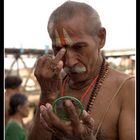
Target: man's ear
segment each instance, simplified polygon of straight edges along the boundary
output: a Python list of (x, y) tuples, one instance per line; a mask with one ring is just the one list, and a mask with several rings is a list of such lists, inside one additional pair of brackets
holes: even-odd
[(99, 45), (99, 49), (103, 48), (105, 44), (106, 38), (106, 29), (102, 27), (102, 29), (101, 27), (98, 33)]

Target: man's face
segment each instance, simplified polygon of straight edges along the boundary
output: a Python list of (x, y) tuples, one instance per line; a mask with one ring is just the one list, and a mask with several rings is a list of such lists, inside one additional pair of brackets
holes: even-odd
[(79, 17), (76, 17), (68, 21), (62, 22), (58, 25), (55, 28), (52, 37), (52, 43), (55, 55), (56, 55), (59, 50), (64, 47), (66, 48), (66, 53), (64, 57), (63, 58), (64, 65), (64, 69), (66, 72), (70, 77), (72, 81), (78, 82), (83, 81), (91, 77), (96, 69), (96, 64), (98, 59), (98, 55), (99, 49), (98, 44), (94, 37), (90, 35), (86, 32), (85, 26), (86, 22), (83, 18)]

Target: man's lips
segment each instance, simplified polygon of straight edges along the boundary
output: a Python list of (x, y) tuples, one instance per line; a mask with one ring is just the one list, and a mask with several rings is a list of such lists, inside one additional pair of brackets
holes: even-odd
[(84, 67), (75, 67), (71, 68), (65, 67), (64, 70), (66, 73), (73, 74), (80, 74), (86, 72), (86, 68)]
[(71, 72), (67, 73), (68, 75), (73, 76), (84, 74), (85, 72), (78, 73), (76, 72)]

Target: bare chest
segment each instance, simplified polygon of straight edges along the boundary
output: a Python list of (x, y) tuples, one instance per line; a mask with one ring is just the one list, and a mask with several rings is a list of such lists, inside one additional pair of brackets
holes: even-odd
[[(117, 87), (114, 86), (113, 88), (108, 84), (104, 84), (100, 90), (99, 91), (98, 95), (97, 95), (92, 107), (91, 108), (91, 115), (93, 118), (95, 122), (95, 135), (97, 132), (97, 136), (98, 140), (117, 140), (118, 138), (118, 134), (117, 127), (118, 119), (120, 111), (120, 101), (119, 96), (116, 96), (113, 100), (113, 97), (116, 91), (117, 91)], [(67, 95), (73, 96), (79, 99), (79, 101), (81, 97), (84, 93), (86, 89), (82, 90), (84, 91), (80, 90), (76, 90), (78, 91), (72, 90), (74, 91), (68, 90)], [(89, 101), (92, 90), (86, 96), (82, 103), (86, 111), (86, 109), (87, 105)]]

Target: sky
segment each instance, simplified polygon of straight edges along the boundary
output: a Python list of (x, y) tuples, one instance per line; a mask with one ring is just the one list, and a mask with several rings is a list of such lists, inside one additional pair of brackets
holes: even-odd
[[(67, 0), (4, 0), (4, 47), (7, 48), (28, 48), (43, 49), (48, 46), (50, 49), (51, 47), (51, 41), (48, 34), (47, 29), (47, 24), (50, 14), (60, 5)], [(102, 22), (103, 27), (105, 27), (107, 32), (106, 41), (106, 43), (104, 49), (106, 50), (134, 48), (136, 47), (136, 1), (134, 0), (74, 0), (77, 1), (84, 2), (90, 5), (95, 8), (98, 12), (100, 16), (100, 18)]]

